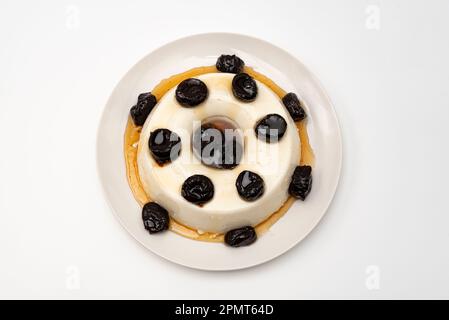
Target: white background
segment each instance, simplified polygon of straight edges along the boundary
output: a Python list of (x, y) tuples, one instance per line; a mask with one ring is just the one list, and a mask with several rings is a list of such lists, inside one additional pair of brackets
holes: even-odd
[[(0, 1), (0, 298), (267, 298), (449, 298), (449, 168), (449, 1), (368, 0), (336, 1), (109, 1)], [(334, 200), (324, 219), (305, 241), (278, 259), (261, 266), (241, 271), (217, 273), (192, 270), (169, 263), (149, 252), (132, 239), (114, 218), (103, 197), (96, 171), (95, 153), (96, 131), (102, 109), (114, 86), (132, 65), (153, 49), (182, 36), (213, 31), (238, 32), (262, 38), (293, 53), (318, 76), (335, 105), (343, 133), (344, 159), (341, 182)]]

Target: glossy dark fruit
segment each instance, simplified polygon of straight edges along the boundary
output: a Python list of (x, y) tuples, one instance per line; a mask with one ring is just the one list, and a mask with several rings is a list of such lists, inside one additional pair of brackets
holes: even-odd
[(287, 123), (283, 117), (277, 114), (269, 114), (257, 122), (255, 129), (256, 134), (258, 138), (267, 142), (276, 142), (280, 140), (284, 135), (286, 131), (287, 127)]
[(180, 83), (176, 89), (175, 93), (176, 99), (182, 106), (187, 107), (192, 107), (196, 106), (205, 101), (208, 96), (208, 89), (204, 82), (198, 79), (192, 78), (184, 80)]
[(247, 246), (253, 243), (257, 240), (257, 235), (254, 228), (250, 226), (246, 226), (244, 227), (228, 231), (225, 235), (225, 243), (230, 246), (235, 247)]
[(155, 160), (158, 164), (163, 164), (172, 161), (176, 160), (180, 153), (181, 149), (181, 140), (179, 136), (174, 132), (168, 129), (162, 128), (151, 132), (149, 140), (149, 148), (152, 155)]
[(305, 200), (307, 196), (311, 190), (312, 186), (312, 170), (311, 166), (304, 165), (306, 166), (297, 166), (294, 171), (288, 191), (289, 191), (289, 194), (298, 199)]
[(152, 92), (145, 92), (138, 95), (138, 101), (140, 101), (146, 99), (147, 99), (152, 96), (154, 97), (155, 96), (150, 93)]
[(240, 73), (233, 77), (232, 86), (232, 91), (235, 97), (240, 100), (245, 102), (249, 102), (254, 101), (256, 97), (258, 92), (258, 88), (256, 83), (254, 79), (249, 75), (245, 73)]
[(295, 93), (290, 92), (285, 95), (282, 99), (282, 101), (284, 105), (294, 121), (300, 121), (306, 118), (306, 113), (302, 106), (301, 105), (300, 101)]
[(160, 232), (168, 229), (169, 225), (169, 216), (167, 210), (162, 207), (158, 204), (154, 202), (150, 202), (145, 204), (142, 210), (142, 217), (145, 229), (149, 231), (151, 234)]
[(193, 143), (194, 153), (201, 161), (204, 165), (219, 169), (233, 169), (239, 164), (242, 157), (243, 151), (242, 145), (237, 140), (236, 136), (231, 134), (227, 135), (224, 129), (209, 123), (202, 125), (194, 134)]
[(251, 171), (245, 170), (240, 173), (236, 180), (235, 184), (238, 192), (241, 198), (248, 201), (252, 201), (256, 200), (262, 196), (264, 192), (264, 182), (262, 178), (257, 174)]
[(182, 186), (181, 193), (186, 200), (190, 202), (198, 205), (202, 205), (212, 199), (214, 195), (214, 186), (211, 180), (207, 177), (203, 175), (193, 175), (186, 179)]
[(147, 93), (143, 93), (138, 96), (137, 104), (132, 107), (130, 111), (131, 116), (135, 125), (138, 126), (142, 126), (147, 118), (149, 114), (156, 104), (157, 102), (156, 97), (149, 92)]
[(244, 68), (244, 61), (235, 55), (222, 55), (217, 59), (216, 66), (217, 70), (228, 73), (234, 73), (236, 74), (242, 72)]

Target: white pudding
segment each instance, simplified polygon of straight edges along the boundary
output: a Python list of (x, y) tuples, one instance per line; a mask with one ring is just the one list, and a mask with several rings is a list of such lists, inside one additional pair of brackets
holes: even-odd
[[(288, 198), (288, 187), (292, 174), (300, 159), (300, 141), (297, 128), (278, 96), (262, 83), (256, 80), (258, 91), (256, 99), (252, 102), (248, 103), (237, 100), (232, 93), (232, 80), (235, 74), (221, 73), (211, 73), (196, 77), (205, 83), (209, 92), (208, 98), (198, 106), (191, 108), (182, 107), (175, 98), (176, 87), (167, 92), (160, 100), (148, 117), (142, 129), (138, 147), (138, 157), (137, 161), (140, 179), (146, 192), (152, 200), (164, 207), (175, 220), (191, 228), (205, 232), (221, 233), (233, 229), (249, 225), (255, 226), (266, 219), (281, 207)], [(213, 116), (222, 116), (233, 120), (244, 133), (244, 150), (240, 164), (231, 170), (213, 168), (204, 165), (193, 155), (191, 144), (192, 133), (200, 121)], [(148, 142), (151, 132), (160, 128), (166, 128), (180, 135), (182, 144), (180, 156), (172, 162), (161, 166), (153, 159), (148, 146)], [(211, 179), (215, 190), (213, 198), (202, 206), (194, 205), (181, 196), (181, 187), (185, 180), (195, 174), (204, 175)], [(287, 129), (284, 135), (278, 142), (267, 143), (257, 138), (254, 129), (257, 122), (266, 115), (274, 113), (281, 115), (287, 121)], [(253, 171), (263, 178), (265, 185), (265, 192), (259, 199), (249, 202), (240, 198), (235, 185), (237, 177), (243, 170)]]

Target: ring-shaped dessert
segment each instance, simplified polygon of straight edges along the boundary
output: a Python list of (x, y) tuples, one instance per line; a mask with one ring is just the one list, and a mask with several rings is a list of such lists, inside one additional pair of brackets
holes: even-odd
[[(186, 226), (201, 232), (222, 233), (245, 226), (255, 226), (266, 219), (282, 206), (289, 196), (288, 187), (301, 156), (301, 143), (296, 125), (282, 101), (273, 91), (264, 84), (256, 80), (257, 88), (257, 97), (251, 101), (240, 101), (233, 93), (232, 83), (235, 75), (230, 73), (220, 73), (216, 72), (196, 76), (207, 86), (208, 96), (204, 101), (193, 107), (183, 107), (176, 99), (176, 86), (168, 91), (158, 102), (147, 118), (142, 129), (138, 145), (137, 162), (140, 180), (145, 191), (156, 202), (166, 209), (172, 218)], [(242, 134), (243, 152), (239, 163), (231, 169), (218, 169), (205, 165), (195, 157), (192, 148), (192, 137), (196, 127), (208, 119), (217, 118), (230, 119)], [(180, 137), (181, 143), (180, 153), (174, 160), (163, 164), (155, 160), (148, 145), (151, 133), (159, 129), (168, 129)], [(200, 205), (187, 201), (182, 195), (182, 187), (185, 181), (193, 175), (203, 175), (212, 181), (214, 190), (213, 198)], [(249, 201), (241, 197), (236, 187), (236, 179), (244, 170), (253, 172), (262, 178), (264, 183), (263, 194), (253, 201)], [(262, 141), (255, 131), (257, 123), (267, 116), (275, 114), (284, 119), (287, 125), (282, 137), (276, 141)]]

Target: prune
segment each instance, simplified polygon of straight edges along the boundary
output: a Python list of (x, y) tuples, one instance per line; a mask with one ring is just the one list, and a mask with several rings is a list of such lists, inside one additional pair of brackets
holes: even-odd
[(169, 216), (167, 210), (162, 207), (158, 204), (154, 202), (150, 202), (145, 204), (142, 210), (142, 217), (145, 229), (149, 231), (150, 234), (157, 233), (168, 229), (169, 225)]
[(256, 97), (258, 92), (258, 88), (256, 83), (254, 79), (249, 75), (245, 73), (240, 73), (233, 77), (232, 86), (232, 91), (235, 97), (240, 100), (245, 102), (249, 102), (254, 101)]
[(168, 129), (163, 128), (161, 129), (157, 129), (150, 134), (149, 143), (149, 148), (153, 157), (158, 164), (163, 164), (168, 162), (173, 161), (179, 156), (181, 149), (181, 140), (179, 136), (174, 132), (173, 132)]
[(240, 162), (242, 157), (243, 152), (243, 148), (241, 144), (237, 141), (236, 137), (231, 138), (233, 139), (225, 139), (225, 141), (223, 145), (222, 154), (221, 168), (226, 169), (232, 169), (236, 167)]
[(267, 142), (277, 142), (282, 138), (286, 131), (287, 127), (287, 123), (283, 117), (277, 114), (269, 114), (257, 122), (255, 129), (256, 134), (258, 138)]
[(257, 174), (248, 170), (244, 170), (238, 176), (235, 184), (238, 192), (241, 198), (248, 201), (252, 201), (256, 200), (262, 196), (264, 192), (264, 182), (262, 178)]
[(133, 106), (130, 110), (130, 114), (132, 118), (135, 125), (138, 126), (142, 126), (147, 118), (149, 114), (156, 104), (157, 102), (156, 97), (149, 92), (147, 93), (143, 93), (138, 96), (137, 104)]
[(200, 159), (202, 163), (208, 166), (219, 169), (232, 169), (240, 163), (243, 151), (242, 145), (237, 140), (236, 135), (228, 135), (224, 133), (226, 129), (217, 126), (211, 123), (207, 123), (202, 125), (194, 134), (193, 141), (194, 154)]
[(234, 73), (236, 74), (242, 72), (244, 67), (244, 61), (235, 55), (222, 55), (217, 59), (216, 66), (217, 70), (228, 73)]
[(204, 82), (198, 79), (192, 78), (184, 80), (177, 86), (175, 93), (176, 99), (182, 106), (187, 107), (192, 107), (196, 106), (205, 101), (208, 96), (208, 89)]
[(311, 190), (312, 184), (312, 170), (311, 166), (305, 165), (303, 166), (297, 166), (294, 171), (288, 191), (289, 191), (289, 194), (298, 199), (305, 200), (305, 199)]
[(249, 245), (253, 243), (257, 240), (257, 235), (254, 228), (250, 226), (246, 226), (241, 228), (231, 230), (226, 233), (225, 236), (224, 240), (227, 245), (234, 247), (238, 247), (245, 246)]
[(193, 175), (186, 179), (182, 186), (181, 193), (184, 198), (188, 201), (195, 204), (200, 205), (200, 206), (212, 199), (214, 195), (214, 186), (211, 180), (207, 177), (203, 175)]
[(287, 110), (295, 122), (296, 121), (300, 121), (306, 118), (306, 113), (301, 104), (296, 94), (291, 92), (285, 95), (282, 99), (282, 101)]

